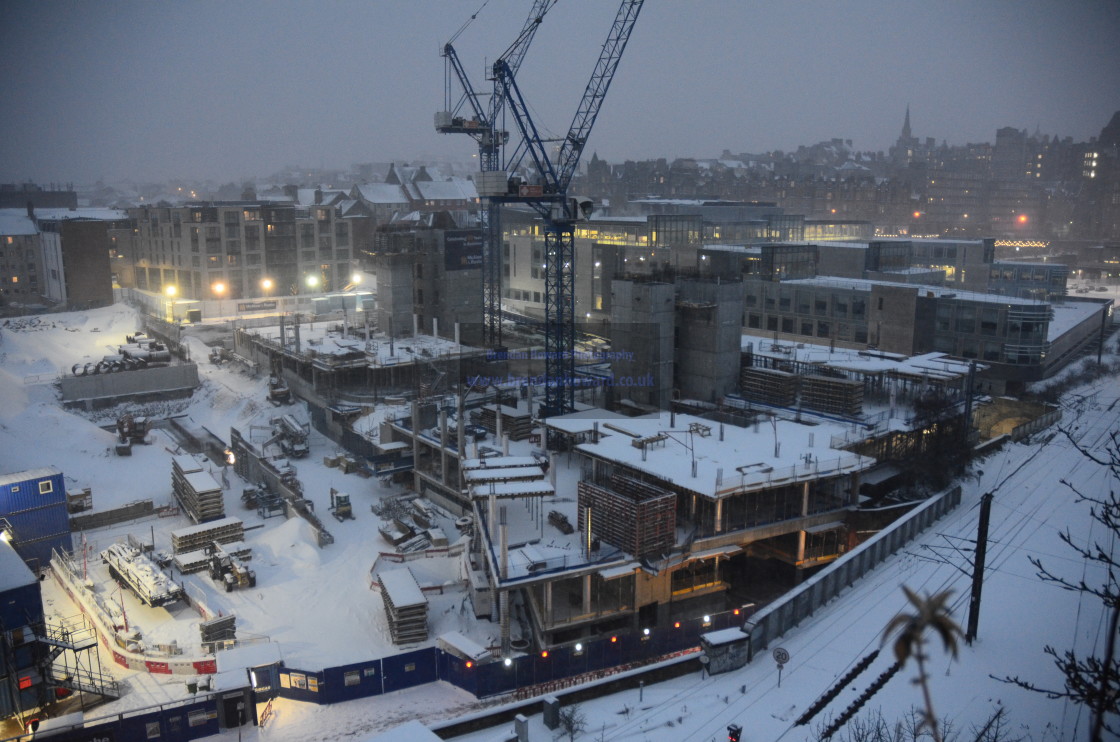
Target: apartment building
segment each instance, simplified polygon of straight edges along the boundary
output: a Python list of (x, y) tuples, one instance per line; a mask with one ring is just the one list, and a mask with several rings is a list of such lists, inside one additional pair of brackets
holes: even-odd
[(112, 304), (113, 273), (111, 253), (116, 236), (130, 234), (130, 225), (125, 213), (117, 210), (93, 208), (51, 208), (39, 209), (29, 206), (25, 209), (0, 209), (0, 304), (12, 307), (64, 307), (76, 309)]
[(350, 284), (355, 264), (354, 238), (370, 217), (359, 201), (338, 199), (330, 203), (303, 203), (263, 201), (214, 202), (179, 206), (141, 206), (127, 211), (135, 223), (134, 237), (128, 251), (132, 266), (131, 279), (133, 287), (158, 293), (172, 292), (185, 299), (235, 299), (338, 290)]

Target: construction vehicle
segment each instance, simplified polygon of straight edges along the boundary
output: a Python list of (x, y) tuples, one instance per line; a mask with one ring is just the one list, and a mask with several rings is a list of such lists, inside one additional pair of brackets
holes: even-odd
[(145, 443), (147, 435), (150, 429), (150, 423), (147, 417), (143, 416), (135, 416), (130, 413), (126, 413), (117, 418), (116, 425), (119, 440), (123, 443), (127, 441), (131, 441), (135, 443)]
[(269, 422), (272, 427), (272, 437), (265, 442), (265, 446), (276, 443), (288, 458), (303, 458), (309, 455), (309, 448), (307, 442), (310, 431), (310, 425), (299, 421), (289, 413), (279, 417), (271, 418)]
[(341, 522), (347, 519), (355, 519), (352, 509), (349, 494), (340, 493), (332, 487), (330, 493), (331, 502), (329, 510), (336, 519)]
[(240, 562), (224, 550), (218, 542), (212, 542), (206, 549), (208, 560), (208, 569), (210, 577), (216, 582), (224, 586), (226, 592), (231, 592), (236, 588), (254, 587), (256, 583), (255, 572)]
[(274, 374), (270, 376), (268, 384), (268, 401), (275, 406), (286, 405), (292, 402), (291, 392), (285, 381), (279, 376)]
[(108, 565), (109, 571), (114, 580), (125, 585), (144, 603), (153, 607), (166, 605), (182, 598), (184, 590), (164, 573), (140, 550), (128, 544), (116, 543), (111, 545), (100, 554), (102, 561)]

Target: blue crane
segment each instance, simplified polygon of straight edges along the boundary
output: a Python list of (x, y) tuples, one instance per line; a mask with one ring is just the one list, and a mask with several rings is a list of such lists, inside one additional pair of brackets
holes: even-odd
[[(435, 124), (437, 132), (468, 134), (478, 143), (480, 170), (485, 173), (504, 170), (502, 149), (509, 139), (509, 133), (498, 126), (505, 100), (498, 90), (497, 82), (486, 107), (482, 104), (453, 46), (454, 41), (477, 15), (477, 12), (442, 49), (448, 71), (445, 81), (445, 109), (436, 114)], [(489, 200), (480, 214), (482, 234), (483, 311), (483, 342), (488, 346), (502, 345), (501, 288), (502, 273), (500, 201)], [(513, 73), (518, 70), (545, 15), (557, 0), (535, 0), (519, 35), (499, 58)], [(457, 100), (452, 102), (452, 75), (458, 81), (461, 91)]]
[[(574, 235), (576, 221), (589, 215), (591, 202), (568, 198), (568, 188), (642, 6), (645, 0), (622, 0), (614, 21), (568, 131), (553, 161), (532, 118), (515, 78), (516, 69), (504, 58), (498, 58), (492, 69), (496, 92), (507, 104), (522, 138), (501, 171), (494, 171), (480, 175), (479, 194), (494, 203), (523, 203), (535, 210), (544, 220), (545, 254), (545, 398), (539, 412), (542, 418), (574, 410), (575, 366), (574, 276), (575, 272)], [(517, 177), (508, 177), (526, 165), (526, 158), (531, 161), (535, 182), (524, 183)]]

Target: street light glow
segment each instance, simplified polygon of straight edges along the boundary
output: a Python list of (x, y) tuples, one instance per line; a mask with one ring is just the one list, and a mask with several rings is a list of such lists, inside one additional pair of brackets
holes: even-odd
[(165, 287), (165, 294), (169, 297), (174, 297), (177, 292), (177, 288), (174, 284), (170, 284)]
[(212, 292), (220, 296), (225, 292), (226, 288), (225, 284), (221, 282), (217, 282), (212, 285)]
[(312, 288), (316, 288), (320, 282), (319, 276), (315, 275), (309, 275), (306, 279), (307, 285)]

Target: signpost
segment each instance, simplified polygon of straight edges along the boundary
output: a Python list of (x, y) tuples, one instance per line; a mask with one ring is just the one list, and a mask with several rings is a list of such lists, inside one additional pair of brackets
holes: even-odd
[(778, 686), (780, 689), (781, 683), (781, 674), (784, 667), (790, 660), (790, 654), (784, 648), (778, 647), (773, 650), (772, 655), (777, 664), (778, 672)]

